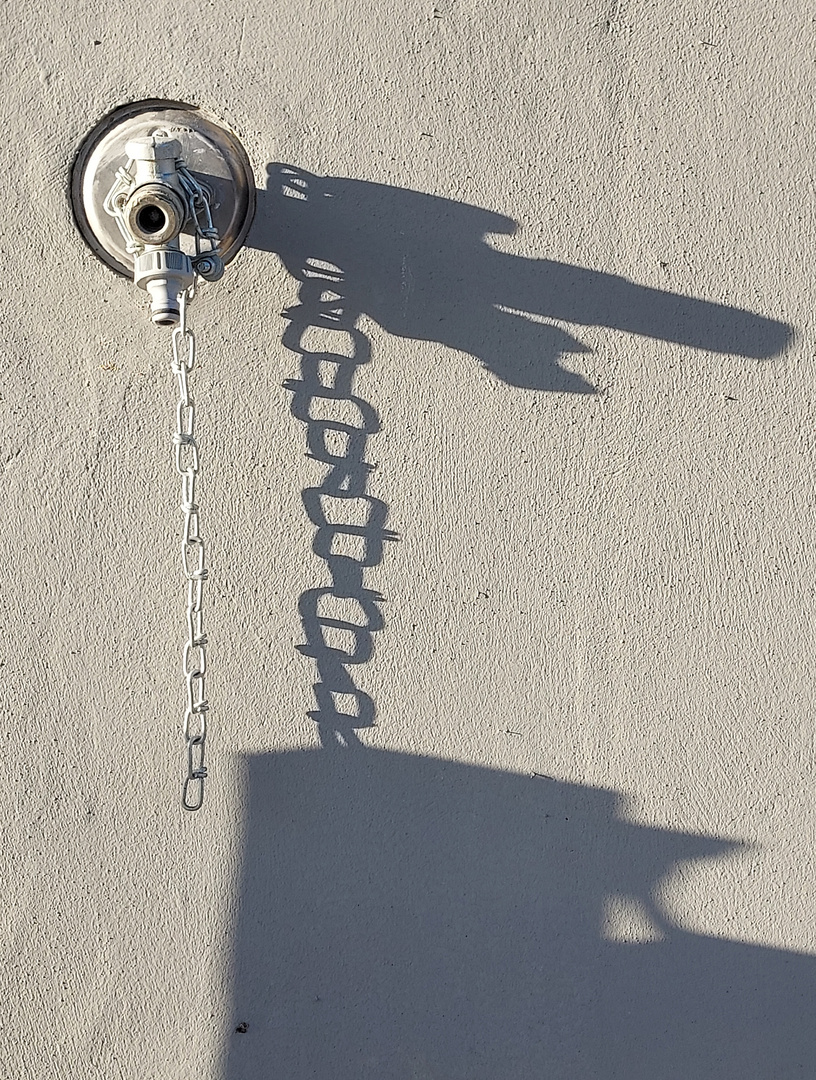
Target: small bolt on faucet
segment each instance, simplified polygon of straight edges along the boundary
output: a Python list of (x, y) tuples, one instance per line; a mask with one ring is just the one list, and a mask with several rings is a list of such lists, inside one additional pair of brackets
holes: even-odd
[[(218, 251), (219, 237), (212, 220), (210, 192), (190, 174), (181, 156), (181, 143), (160, 131), (126, 143), (127, 164), (117, 170), (114, 182), (104, 201), (104, 211), (115, 219), (133, 261), (133, 281), (148, 292), (151, 302), (151, 319), (156, 326), (176, 326), (180, 318), (180, 295), (193, 285), (196, 274), (210, 281), (218, 280), (224, 273), (224, 263)], [(181, 235), (186, 229), (195, 236), (195, 254), (187, 254), (181, 247)]]

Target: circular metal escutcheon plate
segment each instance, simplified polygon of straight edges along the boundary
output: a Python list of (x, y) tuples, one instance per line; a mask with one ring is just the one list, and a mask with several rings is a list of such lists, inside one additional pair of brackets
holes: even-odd
[[(181, 143), (183, 162), (210, 194), (213, 222), (221, 238), (219, 251), (226, 264), (234, 257), (242, 245), (252, 222), (255, 209), (255, 190), (253, 174), (245, 151), (235, 136), (212, 121), (194, 105), (161, 100), (147, 100), (119, 107), (101, 120), (82, 143), (74, 164), (71, 182), (71, 198), (76, 223), (84, 239), (99, 258), (116, 272), (128, 277), (133, 275), (133, 256), (127, 252), (124, 239), (115, 220), (103, 208), (104, 201), (114, 182), (117, 170), (127, 164), (126, 142), (161, 130)], [(192, 227), (188, 225), (182, 237), (182, 247), (193, 252)]]

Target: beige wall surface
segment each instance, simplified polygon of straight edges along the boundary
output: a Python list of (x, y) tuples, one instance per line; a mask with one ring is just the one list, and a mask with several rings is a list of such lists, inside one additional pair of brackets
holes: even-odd
[[(814, 141), (816, 18), (806, 0), (577, 0), (439, 0), (386, 6), (350, 0), (144, 4), (7, 0), (2, 9), (0, 408), (1, 803), (0, 1076), (5, 1080), (257, 1080), (785, 1080), (816, 1075), (816, 973), (814, 769)], [(150, 326), (142, 293), (98, 263), (76, 232), (67, 195), (72, 161), (85, 134), (115, 105), (156, 96), (198, 105), (239, 135), (254, 166), (259, 208), (248, 242), (220, 283), (202, 286), (194, 304), (203, 532), (207, 542), (210, 728), (206, 803), (197, 815), (180, 809), (183, 591), (178, 555), (179, 489), (169, 444), (175, 409), (168, 332)]]

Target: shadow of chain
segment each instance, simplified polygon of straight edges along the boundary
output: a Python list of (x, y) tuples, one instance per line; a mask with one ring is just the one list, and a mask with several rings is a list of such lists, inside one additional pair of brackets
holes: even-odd
[[(347, 747), (359, 744), (355, 730), (375, 724), (374, 699), (357, 687), (351, 669), (368, 661), (373, 653), (373, 634), (382, 628), (381, 595), (365, 586), (364, 571), (381, 563), (384, 541), (396, 537), (384, 528), (388, 510), (386, 503), (367, 494), (367, 480), (372, 467), (365, 459), (368, 439), (380, 430), (379, 416), (371, 405), (353, 392), (356, 370), (370, 359), (370, 341), (355, 325), (359, 312), (348, 307), (343, 292), (343, 274), (341, 269), (307, 259), (300, 275), (299, 304), (284, 313), (290, 321), (282, 339), (285, 347), (301, 357), (301, 380), (286, 380), (284, 387), (293, 392), (292, 414), (306, 426), (308, 456), (329, 467), (321, 486), (308, 488), (301, 492), (306, 513), (316, 529), (312, 550), (325, 562), (331, 583), (302, 593), (298, 605), (306, 640), (298, 650), (314, 659), (318, 673), (313, 689), (318, 707), (308, 713), (317, 722), (323, 747)], [(309, 348), (312, 337), (335, 348)]]

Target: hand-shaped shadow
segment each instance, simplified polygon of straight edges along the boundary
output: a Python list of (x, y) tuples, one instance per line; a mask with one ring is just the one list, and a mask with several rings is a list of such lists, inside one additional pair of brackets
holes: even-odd
[(706, 350), (755, 358), (768, 358), (782, 351), (791, 337), (791, 327), (751, 312), (645, 287), (618, 276), (543, 259), (522, 258), (494, 250), (484, 240), (489, 233), (514, 234), (517, 225), (509, 218), (480, 208), (413, 191), (351, 179), (319, 177), (290, 165), (270, 164), (267, 192), (258, 192), (258, 211), (249, 242), (255, 247), (276, 252), (293, 275), (302, 279), (304, 266), (323, 262), (341, 270), (348, 305), (368, 314), (389, 333), (418, 340), (433, 341), (470, 354), (506, 383), (530, 389), (591, 393), (594, 389), (584, 378), (559, 366), (562, 354), (589, 352), (586, 346), (559, 327), (526, 318), (525, 314), (577, 324), (603, 326)]

